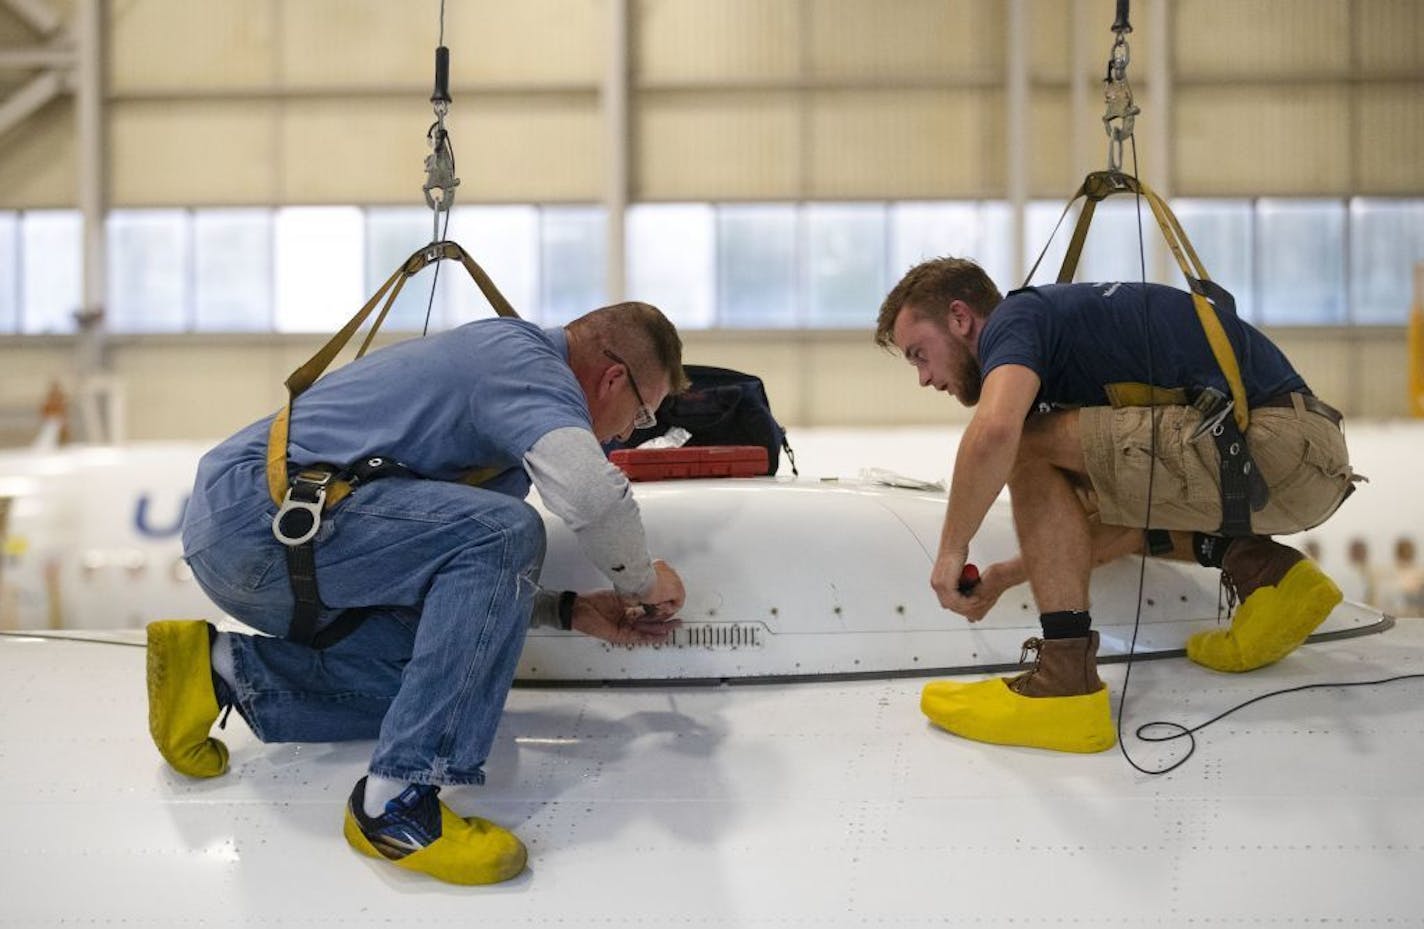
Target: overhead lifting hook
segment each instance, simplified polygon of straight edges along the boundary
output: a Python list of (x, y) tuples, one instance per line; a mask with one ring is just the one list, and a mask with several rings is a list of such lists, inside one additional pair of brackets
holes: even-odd
[(1104, 79), (1104, 95), (1106, 106), (1103, 121), (1108, 138), (1108, 171), (1121, 172), (1123, 143), (1133, 136), (1135, 117), (1141, 110), (1135, 105), (1126, 72), (1130, 59), (1130, 50), (1125, 36), (1133, 31), (1129, 19), (1129, 0), (1117, 0), (1115, 21), (1111, 29), (1115, 35)]
[(425, 160), (426, 181), (422, 188), (427, 205), (433, 212), (432, 244), (440, 239), (440, 213), (448, 213), (454, 201), (456, 188), (461, 181), (455, 174), (455, 162), (452, 144), (444, 123), (451, 101), (449, 91), (449, 49), (441, 44), (436, 50), (434, 90), (430, 99), (436, 119), (427, 132), (427, 141), (432, 151)]

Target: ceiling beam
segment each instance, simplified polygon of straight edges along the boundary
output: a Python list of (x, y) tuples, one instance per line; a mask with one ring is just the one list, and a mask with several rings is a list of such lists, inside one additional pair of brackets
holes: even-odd
[(60, 30), (63, 25), (63, 21), (59, 14), (44, 0), (3, 0), (4, 4), (33, 31), (42, 37), (48, 37)]
[(0, 69), (11, 69), (24, 70), (50, 68), (64, 68), (73, 67), (76, 63), (74, 50), (66, 44), (17, 48), (0, 48)]
[(36, 75), (0, 103), (0, 136), (2, 136), (66, 89), (68, 75), (62, 70), (49, 70)]

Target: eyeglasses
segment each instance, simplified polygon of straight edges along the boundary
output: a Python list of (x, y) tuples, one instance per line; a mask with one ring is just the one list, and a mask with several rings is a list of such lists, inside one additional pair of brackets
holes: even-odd
[(649, 429), (657, 424), (656, 414), (646, 403), (638, 387), (635, 379), (627, 362), (612, 351), (605, 349), (602, 352), (616, 363), (623, 365), (631, 388), (639, 405), (633, 424), (636, 429)]

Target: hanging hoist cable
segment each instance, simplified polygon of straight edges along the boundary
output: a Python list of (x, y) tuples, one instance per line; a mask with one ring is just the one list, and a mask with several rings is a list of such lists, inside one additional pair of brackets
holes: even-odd
[[(430, 100), (436, 118), (427, 131), (426, 138), (431, 151), (424, 161), (426, 179), (422, 189), (427, 206), (432, 210), (431, 250), (445, 240), (448, 229), (450, 212), (460, 180), (457, 178), (453, 145), (444, 123), (452, 100), (449, 90), (449, 50), (444, 44), (444, 22), (445, 2), (441, 0), (439, 19), (439, 37), (436, 50), (434, 86)], [(430, 292), (422, 335), (427, 334), (441, 267), (437, 261)]]
[(436, 50), (434, 87), (430, 100), (436, 118), (427, 131), (427, 141), (432, 153), (425, 158), (426, 181), (422, 188), (426, 203), (433, 212), (432, 244), (442, 240), (441, 218), (443, 213), (448, 228), (449, 211), (454, 202), (456, 189), (461, 182), (455, 173), (455, 161), (452, 143), (444, 122), (452, 101), (449, 90), (449, 49), (443, 44), (444, 18), (444, 4), (442, 0), (440, 16), (440, 39)]

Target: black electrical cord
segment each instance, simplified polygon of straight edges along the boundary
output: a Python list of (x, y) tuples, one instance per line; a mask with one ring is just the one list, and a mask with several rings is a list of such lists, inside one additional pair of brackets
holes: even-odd
[[(1173, 721), (1154, 721), (1141, 724), (1133, 734), (1142, 742), (1165, 742), (1183, 738), (1188, 740), (1188, 749), (1179, 759), (1159, 769), (1146, 769), (1132, 758), (1123, 740), (1124, 711), (1140, 624), (1145, 588), (1145, 572), (1149, 551), (1144, 541), (1139, 568), (1137, 604), (1118, 705), (1117, 734), (1120, 753), (1133, 768), (1142, 774), (1159, 775), (1169, 773), (1187, 761), (1196, 751), (1196, 733), (1243, 708), (1273, 697), (1315, 689), (1375, 686), (1403, 680), (1424, 678), (1424, 673), (1403, 674), (1377, 680), (1353, 682), (1326, 682), (1302, 685), (1267, 692), (1237, 704), (1192, 728)], [(1140, 180), (1135, 190), (1136, 213), (1139, 237), (1139, 260), (1142, 291), (1142, 319), (1146, 345), (1147, 381), (1150, 389), (1154, 382), (1154, 371), (1148, 300), (1148, 292), (1141, 207)], [(1158, 420), (1158, 407), (1148, 406), (1151, 425), (1149, 444), (1149, 464), (1144, 532), (1151, 527), (1151, 513), (1156, 463), (1156, 443)], [(1130, 137), (1134, 178), (1138, 177), (1135, 138)], [(1153, 736), (1147, 732), (1155, 727), (1172, 729), (1169, 734)]]
[[(1123, 740), (1123, 724), (1125, 703), (1130, 681), (1145, 592), (1145, 574), (1149, 547), (1144, 539), (1140, 561), (1137, 596), (1132, 636), (1129, 645), (1122, 687), (1119, 695), (1117, 719), (1117, 743), (1123, 758), (1138, 772), (1148, 774), (1165, 774), (1185, 762), (1195, 751), (1195, 740), (1191, 734), (1192, 730), (1186, 730), (1191, 745), (1186, 754), (1168, 767), (1158, 770), (1149, 770), (1138, 764), (1130, 755)], [(1143, 332), (1146, 349), (1147, 382), (1150, 394), (1155, 382), (1148, 299), (1144, 236), (1141, 209), (1141, 180), (1133, 187), (1139, 249), (1139, 274), (1141, 282)], [(1149, 404), (1149, 460), (1144, 521), (1144, 534), (1151, 526), (1151, 514), (1156, 466), (1156, 440), (1159, 414), (1157, 406)], [(1128, 136), (1132, 153), (1134, 179), (1140, 177), (1134, 136)], [(1177, 724), (1156, 722), (1147, 725), (1169, 725), (1184, 728)]]

